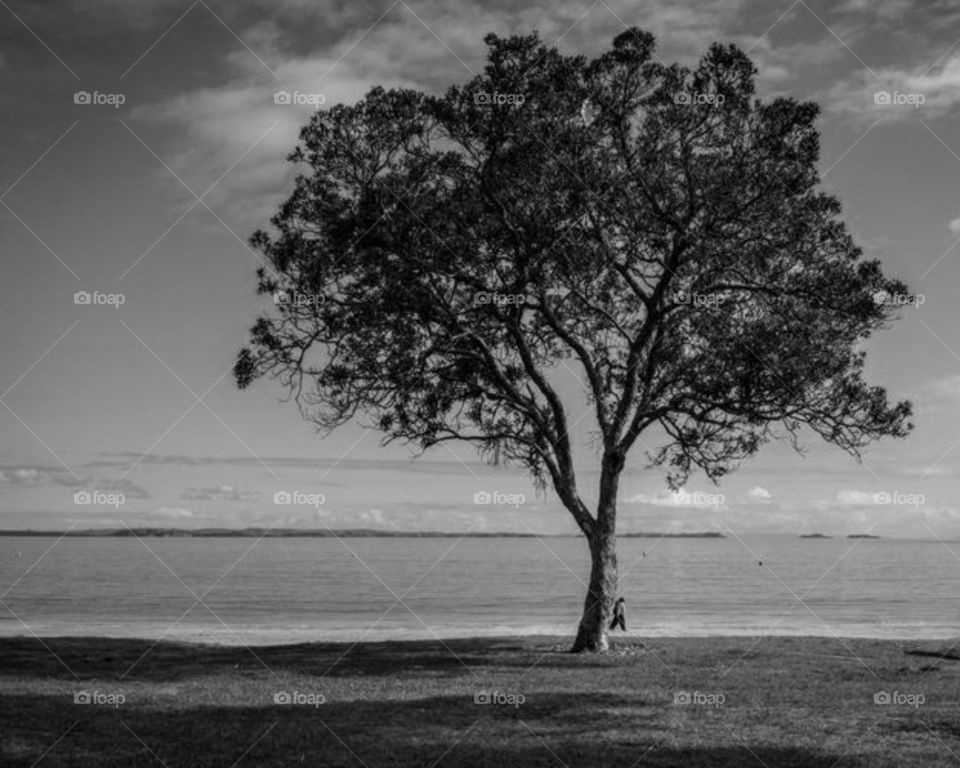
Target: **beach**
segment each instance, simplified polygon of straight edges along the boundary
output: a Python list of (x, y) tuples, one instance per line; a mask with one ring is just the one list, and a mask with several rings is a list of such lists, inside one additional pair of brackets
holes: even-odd
[[(0, 552), (20, 551), (21, 559), (0, 559), (0, 583), (12, 586), (3, 601), (11, 610), (0, 612), (0, 637), (41, 635), (157, 639), (237, 645), (270, 645), (313, 642), (370, 642), (506, 636), (568, 635), (574, 632), (581, 615), (590, 563), (583, 538), (518, 539), (514, 538), (292, 538), (255, 540), (244, 538), (66, 538), (52, 546), (54, 539), (37, 537), (0, 538)], [(960, 635), (960, 616), (949, 610), (957, 590), (957, 559), (940, 541), (846, 540), (802, 541), (791, 535), (745, 535), (741, 538), (657, 539), (624, 538), (619, 544), (619, 588), (627, 603), (627, 623), (631, 636), (668, 638), (767, 635), (949, 640)]]
[(369, 643), (316, 643), (250, 647), (100, 638), (0, 638), (1, 763), (11, 766), (174, 766), (503, 766), (754, 766), (809, 768), (840, 766), (954, 766), (960, 753), (960, 724), (955, 711), (960, 655), (949, 642), (800, 637), (614, 638), (611, 653), (599, 656), (565, 654), (569, 637), (507, 637)]

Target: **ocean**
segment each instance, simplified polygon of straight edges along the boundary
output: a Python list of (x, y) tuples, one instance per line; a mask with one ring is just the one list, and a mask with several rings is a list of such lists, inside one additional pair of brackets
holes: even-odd
[[(584, 598), (589, 565), (585, 540), (578, 538), (146, 538), (0, 537), (0, 635), (145, 637), (230, 644), (292, 643), (322, 640), (368, 641), (518, 634), (574, 635)], [(620, 590), (626, 601), (629, 636), (792, 635), (932, 639), (960, 637), (960, 544), (878, 539), (806, 539), (777, 534), (722, 538), (624, 538), (619, 541)]]

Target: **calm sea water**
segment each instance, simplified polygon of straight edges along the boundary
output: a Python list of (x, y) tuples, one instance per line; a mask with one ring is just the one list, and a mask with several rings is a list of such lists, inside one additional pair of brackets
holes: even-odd
[[(99, 635), (199, 640), (222, 643), (300, 642), (319, 639), (372, 640), (505, 634), (573, 634), (582, 605), (588, 569), (585, 541), (575, 538), (515, 539), (250, 539), (66, 538), (55, 544), (54, 538), (0, 537), (0, 593), (7, 591), (0, 606), (0, 635)], [(681, 636), (761, 634), (931, 638), (960, 637), (960, 545), (887, 540), (802, 540), (784, 534), (734, 539), (623, 539), (620, 543), (621, 590), (627, 601), (629, 634), (641, 636)]]

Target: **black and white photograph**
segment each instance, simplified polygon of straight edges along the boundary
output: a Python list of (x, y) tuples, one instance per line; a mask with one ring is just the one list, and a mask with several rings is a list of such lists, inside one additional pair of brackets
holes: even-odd
[(368, 768), (960, 768), (960, 3), (942, 0), (562, 0), (553, 4), (474, 0), (0, 0), (0, 247), (4, 288), (0, 311), (0, 765), (12, 768), (223, 768), (300, 766)]

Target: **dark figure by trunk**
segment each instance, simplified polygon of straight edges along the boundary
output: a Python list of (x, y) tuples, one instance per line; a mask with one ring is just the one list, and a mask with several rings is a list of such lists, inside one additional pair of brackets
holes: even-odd
[(612, 630), (618, 627), (618, 625), (621, 630), (626, 631), (625, 617), (625, 599), (620, 596), (615, 603), (613, 611), (613, 618), (609, 627)]

